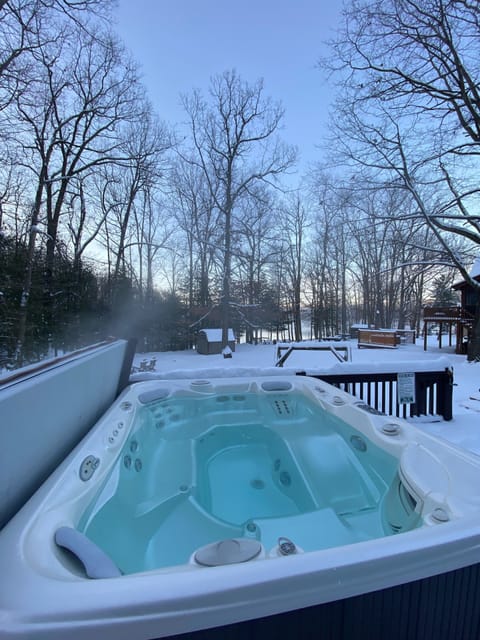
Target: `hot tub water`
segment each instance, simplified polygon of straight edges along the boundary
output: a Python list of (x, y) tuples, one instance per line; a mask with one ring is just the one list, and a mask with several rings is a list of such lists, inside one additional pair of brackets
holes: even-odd
[(255, 538), (267, 551), (275, 552), (279, 538), (287, 537), (305, 552), (393, 534), (393, 530), (384, 523), (382, 503), (396, 475), (397, 460), (355, 433), (352, 428), (300, 393), (268, 393), (172, 397), (154, 399), (139, 410), (137, 420), (109, 478), (78, 524), (78, 528), (110, 556), (124, 574), (188, 563), (196, 549), (215, 541), (236, 538)]

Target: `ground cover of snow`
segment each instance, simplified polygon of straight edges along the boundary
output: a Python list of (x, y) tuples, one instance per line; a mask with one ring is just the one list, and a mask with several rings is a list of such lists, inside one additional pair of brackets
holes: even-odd
[(170, 352), (136, 354), (134, 364), (139, 365), (141, 361), (155, 359), (155, 375), (167, 379), (184, 377), (193, 378), (220, 378), (263, 374), (284, 375), (299, 370), (313, 371), (318, 370), (336, 372), (345, 367), (383, 371), (418, 371), (434, 363), (442, 370), (445, 366), (453, 367), (454, 381), (453, 420), (430, 422), (423, 419), (410, 420), (419, 428), (480, 455), (480, 363), (469, 363), (465, 356), (456, 355), (454, 346), (448, 346), (448, 338), (443, 335), (442, 350), (438, 346), (438, 336), (430, 336), (427, 351), (423, 350), (423, 338), (414, 345), (402, 345), (395, 349), (376, 349), (358, 348), (355, 339), (332, 345), (349, 345), (351, 356), (351, 363), (340, 363), (330, 351), (298, 351), (291, 354), (282, 368), (275, 367), (277, 356), (277, 345), (269, 344), (250, 345), (238, 344), (232, 358), (225, 358), (221, 355), (200, 355), (194, 350)]

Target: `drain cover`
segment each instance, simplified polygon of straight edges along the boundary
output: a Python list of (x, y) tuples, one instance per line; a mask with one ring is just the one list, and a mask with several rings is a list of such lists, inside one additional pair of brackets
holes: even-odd
[(223, 540), (204, 546), (196, 551), (194, 557), (196, 562), (204, 566), (219, 566), (229, 564), (240, 563), (248, 561), (258, 556), (262, 548), (261, 543), (256, 540), (245, 538), (233, 538)]

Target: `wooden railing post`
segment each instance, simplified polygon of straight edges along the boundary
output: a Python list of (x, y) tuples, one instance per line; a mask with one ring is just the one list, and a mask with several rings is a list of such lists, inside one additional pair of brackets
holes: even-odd
[(443, 375), (437, 384), (437, 402), (436, 411), (439, 415), (443, 415), (445, 420), (451, 420), (453, 416), (453, 373), (451, 369), (446, 369)]

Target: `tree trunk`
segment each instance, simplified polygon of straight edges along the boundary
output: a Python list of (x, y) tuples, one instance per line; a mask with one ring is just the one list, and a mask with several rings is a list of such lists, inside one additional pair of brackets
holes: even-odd
[(43, 187), (46, 174), (46, 167), (43, 166), (39, 179), (36, 193), (35, 202), (32, 209), (28, 248), (21, 297), (19, 306), (18, 327), (17, 340), (15, 352), (15, 360), (18, 367), (22, 366), (28, 313), (28, 302), (31, 289), (33, 268), (34, 264), (36, 236), (43, 193)]
[(224, 256), (224, 270), (223, 277), (221, 314), (222, 326), (222, 343), (221, 347), (222, 351), (228, 346), (228, 332), (230, 321), (230, 288), (231, 266), (231, 212), (232, 206), (229, 193), (227, 193), (227, 200), (225, 210), (225, 233)]

